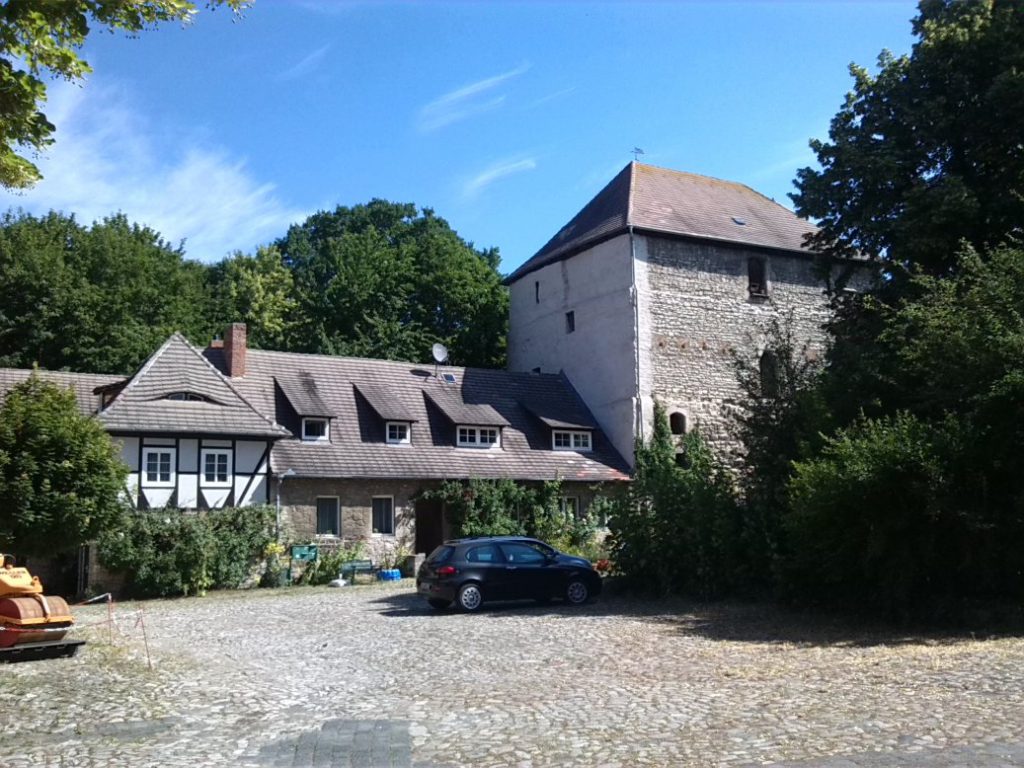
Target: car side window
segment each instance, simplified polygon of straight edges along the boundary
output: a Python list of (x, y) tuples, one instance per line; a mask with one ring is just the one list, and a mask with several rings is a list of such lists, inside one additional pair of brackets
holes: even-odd
[(471, 548), (466, 555), (467, 562), (490, 563), (494, 563), (500, 561), (500, 555), (496, 546), (494, 544)]
[(535, 548), (526, 544), (518, 543), (509, 543), (500, 545), (502, 553), (507, 561), (512, 564), (523, 565), (534, 565), (543, 564), (546, 559), (544, 554)]

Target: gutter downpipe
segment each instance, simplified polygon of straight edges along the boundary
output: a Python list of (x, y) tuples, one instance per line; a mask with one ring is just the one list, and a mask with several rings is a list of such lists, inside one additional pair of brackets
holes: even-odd
[(288, 468), (283, 472), (276, 475), (277, 484), (276, 491), (276, 504), (275, 527), (275, 539), (279, 542), (280, 538), (281, 520), (281, 486), (285, 478), (294, 476), (297, 474), (292, 468)]
[[(637, 281), (635, 236), (634, 228), (631, 224), (627, 226), (629, 236), (631, 260), (632, 299), (634, 318), (634, 395), (635, 410), (634, 417), (636, 426), (635, 441), (645, 441), (645, 429), (640, 381), (641, 377), (640, 368), (640, 334), (639, 311), (639, 294)], [(635, 466), (635, 451), (630, 464)]]

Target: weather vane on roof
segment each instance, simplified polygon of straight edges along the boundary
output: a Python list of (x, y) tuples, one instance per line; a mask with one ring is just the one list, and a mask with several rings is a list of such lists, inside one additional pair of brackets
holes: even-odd
[(634, 155), (634, 160), (638, 162), (639, 156), (640, 156), (645, 154), (644, 150), (638, 147), (634, 147), (632, 151)]

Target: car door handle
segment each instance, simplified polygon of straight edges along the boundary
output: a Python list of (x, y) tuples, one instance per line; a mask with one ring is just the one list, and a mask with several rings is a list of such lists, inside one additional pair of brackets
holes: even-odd
[(507, 567), (506, 565), (506, 570), (516, 570), (517, 568), (517, 566), (512, 565), (508, 565)]

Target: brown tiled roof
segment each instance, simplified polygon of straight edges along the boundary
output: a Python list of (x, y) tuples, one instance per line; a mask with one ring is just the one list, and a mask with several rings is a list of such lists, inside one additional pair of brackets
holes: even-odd
[(561, 429), (589, 430), (597, 428), (597, 424), (587, 410), (581, 404), (574, 408), (572, 403), (556, 403), (550, 401), (522, 402), (525, 408), (550, 428)]
[[(509, 425), (509, 421), (487, 402), (480, 400), (487, 395), (465, 392), (459, 383), (446, 383), (435, 379), (432, 386), (424, 388), (424, 396), (443, 413), (453, 425), (467, 425), (503, 427)], [(469, 397), (473, 397), (477, 401), (469, 402)], [(449, 372), (449, 376), (458, 376)]]
[[(70, 388), (74, 391), (79, 410), (85, 415), (93, 415), (97, 412), (100, 400), (94, 390), (100, 387), (105, 387), (123, 381), (124, 376), (62, 372), (38, 370), (36, 372), (42, 380), (51, 382), (63, 389)], [(34, 371), (27, 369), (14, 369), (0, 368), (0, 403), (2, 403), (6, 393), (16, 385), (28, 379)]]
[(292, 377), (286, 376), (274, 378), (289, 402), (299, 416), (316, 417), (329, 417), (331, 413), (329, 406), (321, 399), (316, 381), (311, 375), (300, 375)]
[[(565, 376), (452, 367), (446, 366), (444, 372), (454, 374), (455, 385), (436, 380), (432, 367), (408, 363), (329, 356), (248, 350), (245, 377), (232, 379), (232, 384), (256, 408), (299, 434), (298, 416), (275, 392), (274, 382), (307, 375), (317, 382), (317, 391), (331, 418), (330, 443), (312, 443), (293, 438), (279, 441), (272, 452), (275, 472), (292, 469), (300, 476), (323, 477), (441, 479), (504, 478), (527, 480), (567, 479), (594, 482), (628, 479), (628, 467), (599, 430), (594, 432), (593, 452), (552, 451), (550, 428), (522, 404), (545, 403), (545, 413), (567, 412), (575, 415), (587, 410)], [(478, 417), (483, 410), (503, 423), (501, 448), (489, 449), (457, 448), (453, 418)], [(390, 420), (376, 410), (365, 390), (387, 398), (389, 418), (399, 409), (412, 423), (409, 445), (387, 445), (384, 422)], [(224, 366), (223, 349), (207, 349), (204, 354), (217, 367)], [(449, 408), (466, 408), (447, 415), (438, 402)], [(476, 420), (461, 423), (481, 424)]]
[[(232, 383), (215, 368), (179, 334), (175, 333), (142, 367), (99, 417), (110, 432), (188, 433), (268, 437), (285, 437), (288, 431), (257, 410), (233, 387)], [(168, 399), (169, 395), (185, 392), (202, 396), (206, 401), (198, 402)]]
[(738, 183), (631, 162), (540, 250), (510, 275), (506, 282), (512, 282), (541, 267), (567, 257), (600, 241), (625, 232), (631, 225), (635, 230), (811, 254), (803, 245), (805, 235), (816, 230), (814, 225), (749, 187)]
[(386, 389), (362, 381), (359, 385), (354, 385), (359, 394), (364, 397), (372, 409), (385, 421), (408, 422), (418, 421), (410, 410), (406, 408), (403, 404), (391, 396)]

